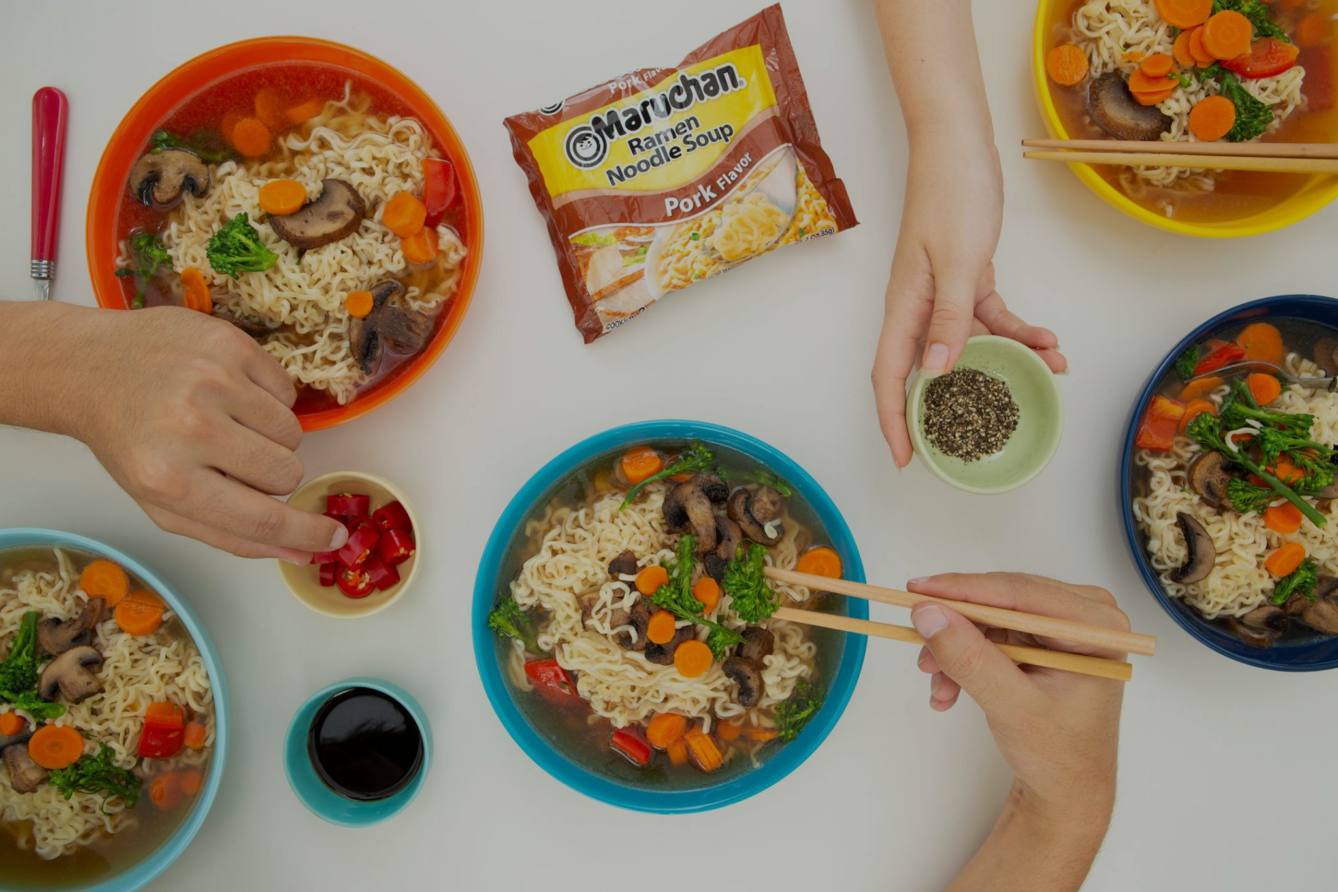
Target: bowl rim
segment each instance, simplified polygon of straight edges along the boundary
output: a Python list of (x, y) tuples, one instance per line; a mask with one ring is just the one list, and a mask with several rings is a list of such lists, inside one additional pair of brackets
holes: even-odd
[[(1217, 238), (1247, 237), (1280, 230), (1308, 218), (1326, 207), (1338, 197), (1338, 175), (1313, 175), (1309, 182), (1287, 199), (1259, 213), (1238, 220), (1212, 224), (1177, 220), (1155, 213), (1127, 197), (1102, 177), (1091, 164), (1069, 162), (1069, 167), (1087, 187), (1109, 204), (1132, 218), (1166, 231), (1198, 237)], [(1039, 0), (1034, 24), (1032, 54), (1033, 82), (1037, 103), (1049, 135), (1057, 140), (1070, 138), (1058, 115), (1045, 71), (1045, 47), (1051, 10), (1062, 0)]]
[(142, 888), (158, 877), (177, 860), (194, 838), (203, 824), (220, 789), (228, 755), (230, 726), (227, 685), (216, 649), (201, 621), (180, 594), (159, 575), (123, 551), (91, 537), (47, 528), (0, 528), (0, 549), (31, 547), (75, 548), (116, 560), (152, 587), (155, 592), (166, 600), (186, 627), (200, 654), (213, 687), (216, 732), (211, 769), (204, 788), (191, 813), (164, 843), (125, 871), (84, 888), (90, 892), (128, 892)]
[[(476, 172), (459, 134), (429, 94), (397, 68), (370, 53), (326, 39), (293, 35), (274, 35), (244, 39), (213, 48), (184, 61), (157, 80), (134, 103), (114, 129), (100, 157), (92, 179), (86, 215), (86, 255), (93, 292), (99, 306), (105, 309), (126, 309), (121, 286), (105, 259), (116, 254), (114, 215), (123, 193), (122, 185), (151, 128), (164, 117), (149, 110), (164, 103), (172, 110), (222, 76), (198, 71), (226, 64), (236, 57), (264, 50), (270, 56), (260, 62), (250, 61), (228, 69), (233, 72), (277, 61), (314, 61), (348, 68), (381, 86), (412, 108), (452, 163), (466, 203), (467, 253), (458, 288), (448, 302), (445, 318), (428, 344), (388, 381), (343, 406), (302, 413), (298, 418), (304, 431), (321, 430), (351, 421), (387, 404), (409, 388), (436, 362), (458, 331), (471, 304), (481, 271), (484, 245), (483, 203)], [(329, 58), (293, 57), (294, 52), (340, 56), (338, 61)]]
[[(1253, 312), (1257, 318), (1269, 318), (1274, 307), (1299, 302), (1321, 306), (1328, 305), (1338, 319), (1338, 299), (1316, 294), (1288, 294), (1261, 298), (1245, 302), (1218, 313), (1194, 328), (1174, 346), (1154, 368), (1135, 398), (1126, 426), (1116, 483), (1125, 540), (1142, 581), (1166, 613), (1193, 638), (1220, 654), (1250, 666), (1284, 672), (1322, 671), (1338, 667), (1338, 643), (1321, 639), (1308, 645), (1299, 645), (1283, 649), (1264, 648), (1236, 649), (1228, 645), (1234, 643), (1226, 633), (1209, 634), (1210, 623), (1190, 608), (1167, 595), (1148, 559), (1132, 508), (1131, 487), (1134, 471), (1134, 440), (1138, 423), (1146, 405), (1157, 391), (1157, 385), (1172, 367), (1176, 358), (1190, 345), (1221, 325)], [(1287, 662), (1291, 655), (1319, 645), (1327, 645), (1335, 650), (1334, 657), (1307, 663)], [(1249, 647), (1241, 641), (1240, 648)]]
[[(845, 564), (845, 578), (864, 582), (864, 567), (855, 539), (838, 508), (817, 481), (793, 459), (761, 440), (720, 424), (668, 418), (621, 425), (586, 438), (558, 454), (532, 475), (505, 507), (490, 535), (476, 575), (471, 620), (475, 659), (482, 685), (497, 717), (521, 750), (550, 776), (574, 790), (600, 802), (635, 811), (663, 814), (682, 814), (719, 808), (752, 797), (777, 783), (801, 765), (824, 742), (844, 712), (861, 673), (867, 642), (863, 635), (847, 635), (840, 662), (827, 689), (827, 702), (804, 732), (759, 767), (720, 784), (691, 790), (653, 790), (631, 787), (602, 778), (568, 760), (536, 733), (514, 703), (497, 661), (493, 634), (485, 621), (494, 604), (499, 574), (511, 536), (539, 498), (576, 466), (617, 448), (648, 440), (698, 438), (748, 454), (779, 473), (800, 491), (826, 528)], [(849, 598), (849, 616), (867, 620), (868, 602)]]
[[(319, 615), (339, 620), (351, 620), (365, 618), (385, 610), (400, 600), (416, 579), (424, 556), (422, 552), (416, 548), (412, 558), (412, 565), (407, 574), (393, 588), (390, 596), (362, 610), (339, 613), (329, 611), (308, 600), (296, 590), (285, 575), (293, 565), (278, 559), (274, 563), (285, 587), (296, 600)], [(361, 479), (384, 489), (402, 503), (414, 528), (414, 543), (422, 541), (423, 525), (413, 503), (404, 490), (393, 482), (376, 474), (359, 471), (334, 471), (322, 474), (304, 483), (284, 500), (289, 505), (299, 494), (337, 478)], [(312, 565), (303, 565), (295, 569), (305, 570)]]
[(925, 389), (933, 379), (919, 376), (912, 385), (907, 398), (907, 429), (916, 453), (922, 463), (939, 479), (965, 492), (982, 495), (996, 495), (1011, 492), (1029, 483), (1045, 470), (1056, 453), (1062, 439), (1065, 417), (1063, 398), (1054, 374), (1034, 350), (1013, 339), (996, 335), (978, 335), (968, 338), (967, 347), (977, 344), (988, 344), (1026, 358), (1021, 362), (1037, 365), (1044, 373), (1045, 389), (1053, 398), (1056, 414), (1053, 424), (1054, 431), (1048, 439), (1044, 457), (1026, 474), (1007, 483), (990, 486), (972, 485), (958, 479), (946, 471), (930, 453), (916, 418)]
[[(359, 676), (342, 680), (325, 686), (308, 696), (295, 711), (285, 733), (282, 752), (284, 773), (294, 796), (316, 817), (335, 825), (353, 828), (372, 826), (398, 815), (416, 798), (425, 783), (431, 764), (433, 749), (432, 731), (426, 712), (415, 698), (399, 685), (369, 676)], [(365, 687), (386, 694), (404, 706), (418, 725), (422, 737), (423, 757), (416, 774), (404, 788), (386, 799), (363, 802), (340, 797), (328, 788), (316, 773), (309, 758), (305, 758), (307, 728), (321, 705), (334, 694), (353, 687)], [(323, 809), (315, 799), (322, 791), (332, 794), (348, 809), (347, 814), (342, 815)]]

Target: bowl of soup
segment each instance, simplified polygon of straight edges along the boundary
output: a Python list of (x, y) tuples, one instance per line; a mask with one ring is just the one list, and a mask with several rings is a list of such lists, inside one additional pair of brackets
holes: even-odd
[(181, 854), (201, 827), (219, 789), (228, 748), (227, 692), (219, 661), (203, 626), (182, 597), (143, 564), (109, 546), (84, 537), (50, 530), (12, 529), (0, 531), (0, 679), (10, 686), (0, 691), (0, 855), (7, 889), (137, 889), (151, 882)]
[(1261, 668), (1296, 671), (1338, 668), (1338, 487), (1334, 478), (1338, 449), (1338, 397), (1328, 383), (1338, 371), (1338, 299), (1313, 295), (1288, 295), (1248, 302), (1212, 317), (1182, 338), (1156, 367), (1135, 401), (1123, 445), (1119, 480), (1124, 528), (1134, 561), (1146, 585), (1168, 614), (1194, 638), (1226, 657)]
[(146, 91), (114, 131), (95, 173), (87, 216), (88, 262), (99, 306), (120, 309), (181, 306), (209, 313), (253, 338), (282, 364), (300, 393), (294, 409), (306, 430), (326, 428), (368, 413), (410, 387), (443, 352), (464, 319), (480, 270), (483, 237), (481, 200), (473, 168), (457, 134), (432, 100), (405, 75), (373, 56), (327, 40), (269, 36), (223, 46), (183, 63)]
[(777, 608), (868, 618), (867, 603), (772, 580), (768, 567), (863, 581), (863, 568), (853, 536), (833, 502), (806, 471), (778, 450), (746, 434), (722, 426), (692, 421), (650, 421), (604, 431), (566, 450), (540, 469), (510, 501), (489, 538), (476, 579), (472, 621), (476, 662), (486, 693), (500, 720), (523, 751), (554, 778), (583, 794), (620, 807), (660, 814), (714, 809), (758, 794), (797, 768), (820, 746), (839, 720), (857, 681), (866, 648), (864, 638), (779, 618)]
[[(1245, 25), (1253, 31), (1246, 54), (1218, 60), (1204, 46), (1204, 24), (1182, 19), (1180, 28), (1162, 18), (1156, 0), (1109, 4), (1100, 0), (1040, 0), (1034, 27), (1033, 61), (1036, 96), (1050, 137), (1065, 139), (1332, 142), (1338, 139), (1338, 109), (1333, 92), (1338, 63), (1332, 19), (1338, 12), (1338, 0), (1314, 0), (1265, 6), (1260, 18)], [(1076, 163), (1069, 165), (1087, 186), (1117, 209), (1148, 224), (1174, 232), (1207, 237), (1239, 237), (1277, 230), (1310, 216), (1338, 197), (1338, 176), (1160, 167), (1130, 167)], [(1231, 128), (1223, 132), (1204, 111), (1222, 111)]]

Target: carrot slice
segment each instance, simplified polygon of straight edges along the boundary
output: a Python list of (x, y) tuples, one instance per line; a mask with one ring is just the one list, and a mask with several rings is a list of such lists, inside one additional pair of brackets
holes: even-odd
[(233, 143), (233, 131), (237, 123), (247, 116), (243, 112), (233, 109), (224, 113), (221, 119), (220, 128), (221, 134), (226, 142), (231, 146)]
[(1133, 92), (1132, 94), (1137, 102), (1145, 106), (1150, 106), (1157, 105), (1169, 99), (1174, 91), (1174, 87), (1170, 87), (1156, 92)]
[(0, 715), (0, 736), (10, 737), (15, 736), (22, 732), (26, 724), (26, 720), (15, 712), (8, 712)]
[(84, 749), (84, 738), (74, 727), (48, 724), (36, 730), (28, 743), (28, 751), (30, 758), (40, 766), (49, 770), (59, 770), (67, 767), (80, 759)]
[(745, 736), (750, 740), (763, 742), (772, 740), (776, 738), (778, 732), (773, 728), (750, 728), (745, 732)]
[(288, 108), (285, 113), (286, 118), (289, 123), (295, 125), (303, 123), (321, 114), (324, 109), (324, 102), (316, 97)]
[(800, 556), (794, 568), (797, 572), (837, 579), (842, 578), (843, 568), (839, 554), (832, 548), (825, 546), (819, 546), (810, 549)]
[(260, 188), (258, 197), (261, 207), (268, 215), (287, 216), (300, 210), (306, 202), (307, 197), (306, 188), (298, 181), (287, 178), (277, 178), (267, 182)]
[(635, 578), (635, 586), (641, 594), (649, 596), (654, 594), (662, 586), (668, 583), (668, 571), (661, 565), (652, 565), (642, 569)]
[(1200, 66), (1210, 66), (1217, 61), (1207, 49), (1203, 46), (1203, 27), (1193, 29), (1190, 39), (1190, 49), (1191, 53)]
[(1293, 36), (1297, 45), (1304, 48), (1316, 47), (1324, 43), (1326, 36), (1326, 30), (1324, 21), (1320, 13), (1313, 13), (1302, 18), (1297, 25)]
[(673, 766), (680, 767), (688, 763), (688, 758), (686, 744), (682, 738), (669, 745), (666, 751)]
[(263, 122), (256, 118), (243, 118), (235, 124), (232, 130), (233, 146), (242, 154), (247, 157), (259, 157), (264, 155), (269, 151), (271, 143), (271, 131)]
[(82, 570), (79, 587), (91, 598), (101, 598), (105, 600), (108, 607), (114, 607), (125, 595), (129, 589), (129, 578), (123, 568), (111, 560), (100, 559), (92, 562)]
[(723, 742), (731, 742), (737, 739), (741, 736), (743, 729), (741, 724), (729, 722), (719, 722), (716, 726), (716, 734)]
[(205, 745), (207, 737), (207, 729), (204, 723), (197, 721), (193, 721), (186, 724), (184, 731), (184, 743), (187, 747), (197, 750), (202, 749)]
[(1142, 60), (1140, 70), (1150, 78), (1163, 78), (1170, 74), (1175, 65), (1175, 60), (1172, 56), (1162, 53), (1155, 53)]
[(698, 769), (706, 773), (710, 773), (720, 768), (723, 764), (723, 756), (713, 739), (698, 728), (695, 728), (686, 735), (684, 739), (690, 759)]
[(197, 768), (187, 768), (178, 772), (178, 785), (182, 793), (188, 796), (193, 796), (199, 793), (202, 787), (203, 781), (203, 772)]
[(1179, 80), (1165, 77), (1152, 77), (1140, 69), (1130, 74), (1128, 81), (1129, 89), (1134, 93), (1156, 93), (1179, 86)]
[(161, 810), (170, 810), (180, 803), (182, 797), (182, 793), (177, 772), (169, 771), (156, 775), (150, 783), (148, 791), (150, 800)]
[(1221, 378), (1216, 376), (1209, 376), (1194, 380), (1186, 384), (1180, 393), (1179, 400), (1187, 403), (1214, 390), (1226, 382)]
[(357, 318), (364, 318), (369, 315), (374, 307), (374, 298), (370, 291), (362, 290), (349, 293), (346, 298), (346, 308), (351, 316)]
[(1218, 95), (1206, 97), (1191, 109), (1188, 119), (1190, 130), (1200, 141), (1215, 141), (1224, 137), (1235, 124), (1237, 113), (1234, 103), (1225, 97)]
[(667, 750), (675, 743), (680, 741), (687, 729), (688, 721), (685, 717), (674, 713), (661, 713), (653, 718), (647, 726), (645, 732), (646, 739), (653, 747), (663, 750)]
[(695, 583), (692, 590), (695, 598), (704, 605), (703, 614), (710, 614), (718, 605), (721, 593), (720, 587), (714, 578), (705, 575)]
[(649, 641), (655, 644), (666, 644), (672, 640), (676, 633), (676, 623), (674, 615), (669, 610), (660, 610), (651, 617), (647, 625), (646, 636)]
[(1249, 53), (1253, 36), (1253, 26), (1249, 19), (1239, 12), (1232, 10), (1223, 10), (1209, 18), (1203, 29), (1203, 45), (1206, 50), (1219, 60), (1236, 58)]
[(287, 116), (287, 102), (277, 90), (271, 87), (266, 87), (259, 90), (254, 97), (254, 105), (255, 115), (271, 132), (281, 132), (289, 126), (289, 120)]
[(1047, 55), (1046, 62), (1047, 73), (1053, 82), (1062, 86), (1073, 86), (1079, 84), (1087, 77), (1089, 65), (1086, 55), (1080, 48), (1072, 44), (1063, 44), (1053, 48)]
[(657, 473), (663, 468), (663, 459), (657, 451), (647, 446), (636, 446), (622, 456), (621, 461), (622, 474), (630, 484), (635, 485)]
[(166, 606), (157, 595), (144, 591), (131, 591), (115, 606), (114, 617), (117, 625), (128, 634), (136, 636), (144, 636), (154, 633), (162, 624)]
[(680, 675), (686, 678), (696, 678), (706, 673), (710, 668), (713, 662), (713, 656), (711, 650), (705, 643), (695, 640), (689, 640), (679, 645), (674, 651), (674, 664)]
[(208, 286), (201, 272), (193, 267), (188, 267), (180, 272), (180, 280), (183, 291), (183, 303), (186, 308), (209, 314), (213, 313), (213, 303)]
[(1280, 578), (1286, 577), (1296, 570), (1306, 557), (1306, 549), (1302, 544), (1293, 542), (1282, 545), (1265, 559), (1265, 568), (1274, 576)]
[(382, 223), (394, 233), (402, 238), (408, 239), (420, 232), (424, 227), (427, 213), (425, 204), (412, 193), (402, 192), (391, 197), (386, 203), (382, 213)]
[(1299, 508), (1288, 501), (1268, 507), (1264, 512), (1263, 517), (1265, 525), (1270, 529), (1282, 535), (1289, 535), (1298, 531), (1302, 525), (1303, 515)]
[(1189, 402), (1186, 406), (1184, 414), (1181, 418), (1178, 429), (1182, 432), (1186, 430), (1189, 424), (1196, 416), (1205, 412), (1212, 415), (1216, 414), (1215, 407), (1213, 403), (1205, 399), (1196, 399)]
[(1195, 68), (1198, 62), (1190, 50), (1190, 43), (1191, 31), (1182, 31), (1176, 38), (1173, 45), (1173, 53), (1177, 63), (1186, 68)]
[(402, 239), (401, 248), (405, 257), (410, 263), (419, 265), (432, 263), (436, 260), (438, 253), (438, 236), (436, 230), (430, 227), (424, 226), (417, 234), (407, 239)]
[(1256, 322), (1246, 327), (1237, 337), (1237, 344), (1246, 349), (1245, 360), (1267, 362), (1281, 366), (1285, 350), (1281, 334), (1275, 326), (1265, 322)]
[(1201, 24), (1208, 20), (1212, 10), (1212, 0), (1155, 0), (1155, 6), (1162, 19), (1177, 28), (1188, 29)]
[(1256, 372), (1247, 376), (1246, 384), (1251, 394), (1260, 406), (1265, 406), (1274, 402), (1281, 394), (1281, 383), (1274, 375)]

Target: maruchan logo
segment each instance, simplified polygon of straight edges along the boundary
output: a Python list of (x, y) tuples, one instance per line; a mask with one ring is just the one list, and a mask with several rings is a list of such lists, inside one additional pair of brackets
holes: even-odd
[(575, 127), (568, 133), (564, 148), (569, 162), (580, 169), (589, 170), (599, 167), (604, 161), (608, 152), (608, 140), (591, 126), (587, 124)]
[(543, 114), (548, 115), (554, 115), (559, 113), (565, 106), (565, 100), (541, 107), (538, 111)]

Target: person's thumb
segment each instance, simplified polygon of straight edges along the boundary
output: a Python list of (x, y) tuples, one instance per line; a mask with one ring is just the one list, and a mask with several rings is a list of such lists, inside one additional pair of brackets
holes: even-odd
[(921, 374), (926, 377), (935, 377), (952, 370), (966, 345), (974, 318), (975, 298), (978, 276), (963, 275), (960, 271), (954, 270), (936, 279), (934, 304), (925, 340), (925, 348), (921, 363)]
[(1022, 695), (1028, 682), (1021, 670), (971, 622), (951, 609), (935, 603), (921, 603), (912, 610), (911, 622), (924, 638), (941, 671), (954, 681), (987, 712), (1006, 707)]

